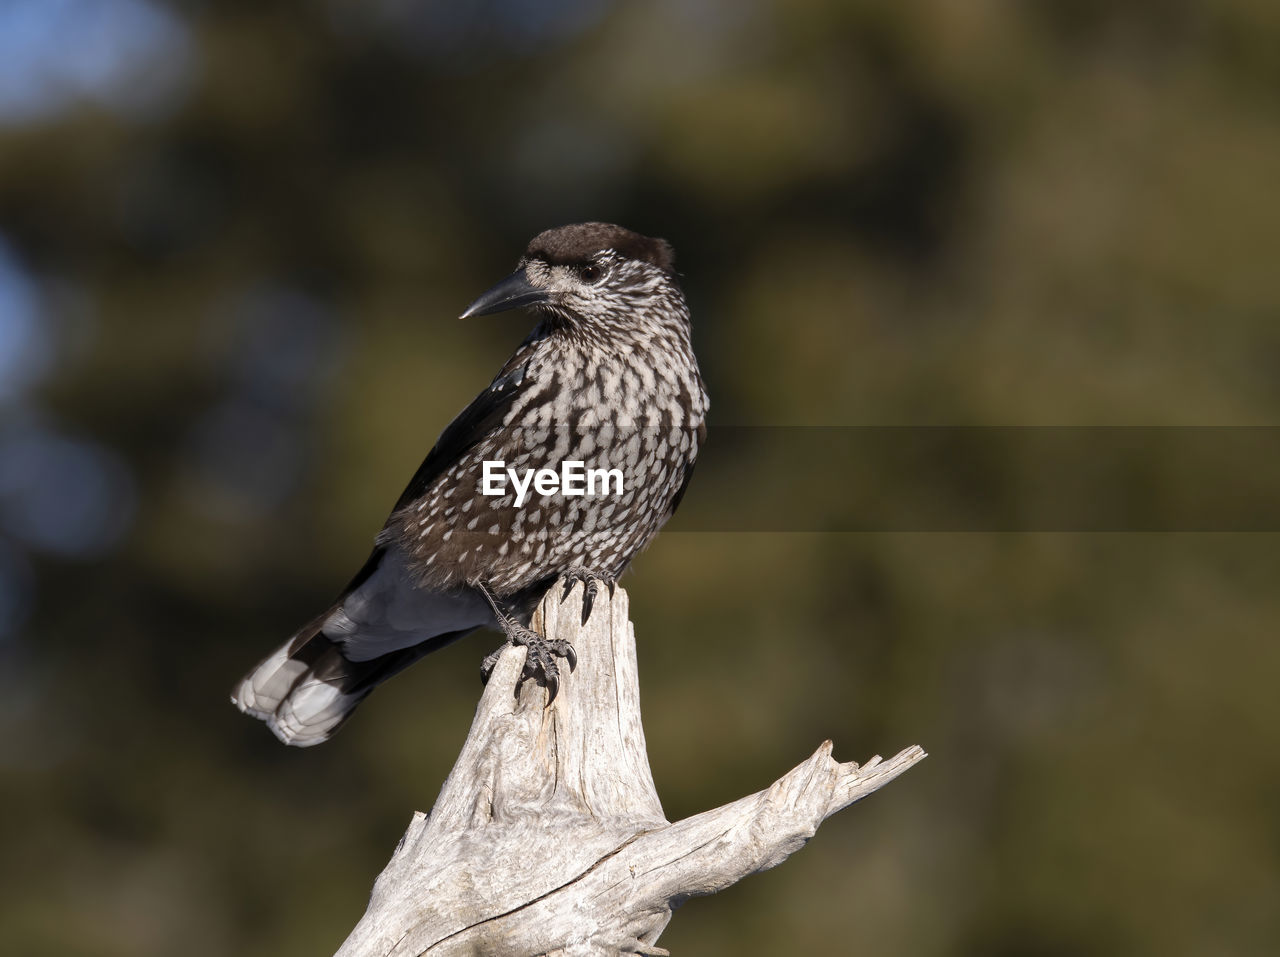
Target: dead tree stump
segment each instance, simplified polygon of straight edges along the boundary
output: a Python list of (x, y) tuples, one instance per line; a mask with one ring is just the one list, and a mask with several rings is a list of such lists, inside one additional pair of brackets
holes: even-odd
[(483, 694), (468, 737), (429, 817), (419, 811), (374, 886), (367, 911), (338, 952), (338, 957), (596, 955), (667, 953), (654, 945), (676, 906), (688, 898), (718, 892), (748, 875), (776, 866), (810, 839), (824, 819), (884, 785), (926, 756), (919, 747), (910, 747), (886, 762), (876, 756), (862, 765), (833, 761), (831, 741), (764, 791), (675, 823), (666, 821), (650, 772), (640, 714), (634, 631), (628, 617), (628, 596), (620, 587), (611, 599), (602, 587), (587, 625), (580, 625), (584, 586), (578, 584), (562, 604), (560, 584), (547, 593), (535, 614), (533, 627), (549, 637), (570, 640), (579, 655), (575, 672), (563, 666), (560, 693), (548, 709), (545, 688), (529, 680), (516, 689), (525, 656), (522, 647), (505, 649)]

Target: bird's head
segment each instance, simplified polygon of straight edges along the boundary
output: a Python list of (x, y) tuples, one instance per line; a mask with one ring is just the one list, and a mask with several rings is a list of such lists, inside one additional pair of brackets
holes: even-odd
[(461, 314), (465, 318), (530, 306), (573, 329), (623, 329), (647, 322), (687, 321), (687, 313), (673, 267), (674, 253), (666, 240), (647, 237), (619, 226), (602, 223), (582, 223), (543, 231), (530, 242), (515, 272), (483, 294)]

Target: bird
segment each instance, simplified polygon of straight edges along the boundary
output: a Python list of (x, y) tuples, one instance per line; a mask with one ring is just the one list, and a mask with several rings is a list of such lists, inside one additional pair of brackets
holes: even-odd
[[(602, 584), (611, 590), (618, 578), (676, 510), (686, 492), (705, 434), (709, 398), (693, 351), (690, 315), (669, 242), (608, 223), (586, 222), (545, 230), (530, 240), (514, 271), (471, 303), (460, 316), (464, 319), (528, 307), (539, 321), (489, 384), (441, 433), (377, 534), (371, 555), (335, 601), (247, 674), (231, 695), (239, 710), (264, 722), (283, 743), (306, 748), (329, 739), (374, 688), (425, 656), (482, 627), (501, 629), (507, 640), (481, 664), (484, 678), (508, 643), (526, 646), (525, 678), (539, 681), (554, 701), (560, 680), (559, 658), (575, 668), (577, 656), (567, 642), (549, 639), (529, 627), (533, 609), (556, 581), (585, 582), (584, 624)], [(583, 476), (601, 479), (579, 494)], [(555, 488), (544, 472), (565, 480)]]

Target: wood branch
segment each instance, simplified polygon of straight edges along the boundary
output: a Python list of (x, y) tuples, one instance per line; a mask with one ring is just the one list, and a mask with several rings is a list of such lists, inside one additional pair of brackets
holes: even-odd
[(563, 603), (560, 584), (547, 593), (534, 616), (533, 627), (547, 636), (569, 640), (578, 652), (577, 670), (564, 667), (559, 696), (546, 708), (546, 689), (532, 681), (517, 684), (524, 662), (523, 648), (505, 649), (483, 694), (470, 733), (429, 817), (418, 812), (374, 887), (367, 911), (338, 952), (338, 957), (445, 955), (569, 955), (666, 954), (654, 945), (676, 906), (692, 896), (716, 893), (750, 874), (775, 866), (806, 843), (825, 818), (874, 791), (926, 756), (919, 747), (908, 748), (886, 762), (876, 757), (863, 764), (834, 762), (830, 741), (766, 790), (673, 824), (665, 819), (650, 771), (640, 715), (635, 642), (626, 592), (619, 587), (611, 599), (602, 587), (587, 625), (580, 625), (584, 586), (578, 584)]

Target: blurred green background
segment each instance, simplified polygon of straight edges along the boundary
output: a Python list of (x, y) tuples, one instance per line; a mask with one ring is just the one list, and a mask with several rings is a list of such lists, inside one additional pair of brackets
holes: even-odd
[[(165, 2), (157, 0), (5, 0), (0, 7), (0, 919), (8, 952), (26, 955), (312, 955), (332, 952), (363, 911), (370, 886), (415, 809), (428, 809), (460, 746), (479, 692), (478, 663), (498, 637), (472, 637), (384, 686), (330, 744), (287, 750), (227, 702), (234, 680), (335, 595), (438, 430), (489, 378), (530, 325), (526, 315), (457, 323), (458, 309), (508, 270), (535, 231), (584, 218), (615, 221), (674, 241), (695, 317), (696, 343), (719, 425), (1276, 425), (1280, 408), (1280, 6), (1261, 0), (844, 3), (827, 0)], [(1280, 946), (1280, 544), (1275, 534), (1023, 534), (666, 532), (629, 575), (652, 767), (673, 820), (763, 788), (830, 736), (844, 761), (922, 743), (932, 757), (882, 793), (827, 822), (812, 845), (779, 868), (680, 910), (660, 942), (678, 954), (1068, 955), (1274, 954)], [(713, 502), (734, 476), (710, 469), (688, 493)]]

